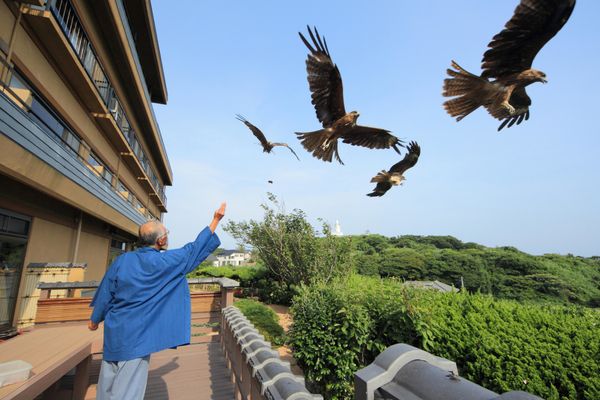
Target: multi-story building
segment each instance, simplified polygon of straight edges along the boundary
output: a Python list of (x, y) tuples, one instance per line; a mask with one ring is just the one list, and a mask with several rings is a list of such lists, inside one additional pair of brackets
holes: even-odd
[(250, 253), (237, 250), (224, 250), (217, 255), (209, 257), (207, 260), (212, 263), (213, 266), (238, 266), (243, 265), (248, 263), (251, 257)]
[(0, 330), (22, 325), (21, 318), (33, 289), (26, 275), (46, 272), (54, 265), (64, 270), (79, 265), (85, 265), (77, 280), (100, 280), (112, 259), (136, 240), (138, 226), (149, 219), (160, 219), (166, 210), (165, 186), (172, 183), (172, 172), (153, 109), (153, 102), (166, 104), (167, 93), (150, 0), (114, 0), (98, 1), (76, 0), (0, 0)]

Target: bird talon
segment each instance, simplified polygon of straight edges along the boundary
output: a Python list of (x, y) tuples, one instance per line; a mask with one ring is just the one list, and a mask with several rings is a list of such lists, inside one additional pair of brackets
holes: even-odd
[(514, 107), (508, 103), (502, 103), (502, 105), (501, 106), (506, 109), (506, 110), (511, 116), (515, 115), (516, 111)]

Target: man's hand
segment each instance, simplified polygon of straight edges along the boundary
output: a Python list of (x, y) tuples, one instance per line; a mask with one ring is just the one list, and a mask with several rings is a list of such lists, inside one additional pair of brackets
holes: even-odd
[(222, 202), (218, 210), (215, 211), (212, 222), (210, 223), (209, 228), (213, 234), (215, 231), (217, 226), (222, 218), (224, 217), (226, 208), (226, 202)]
[(214, 219), (216, 219), (219, 221), (224, 217), (226, 208), (226, 202), (221, 203), (221, 204), (219, 209), (215, 211), (214, 215)]
[(98, 324), (93, 322), (92, 320), (89, 320), (88, 325), (88, 329), (92, 331), (94, 331), (98, 329)]

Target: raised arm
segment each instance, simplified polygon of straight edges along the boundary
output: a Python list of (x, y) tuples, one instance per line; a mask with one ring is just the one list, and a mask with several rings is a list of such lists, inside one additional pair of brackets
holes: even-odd
[(226, 202), (222, 202), (220, 206), (215, 212), (212, 220), (209, 226), (209, 228), (211, 231), (211, 233), (214, 233), (219, 223), (224, 216), (225, 214), (226, 206)]

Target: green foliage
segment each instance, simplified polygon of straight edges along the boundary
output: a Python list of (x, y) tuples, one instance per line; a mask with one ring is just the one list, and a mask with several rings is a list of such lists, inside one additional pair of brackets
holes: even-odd
[(364, 362), (363, 351), (366, 347), (372, 323), (365, 308), (350, 301), (343, 295), (351, 292), (337, 293), (329, 289), (329, 284), (319, 283), (310, 288), (302, 286), (291, 310), (294, 320), (290, 334), (292, 339), (291, 343), (295, 357), (300, 363), (311, 386), (311, 390), (324, 394), (326, 398), (337, 399), (349, 398), (353, 390), (352, 375)]
[(214, 266), (205, 266), (197, 269), (187, 276), (191, 278), (204, 277), (223, 277), (233, 279), (239, 281), (241, 286), (247, 287), (252, 285), (266, 275), (266, 271), (264, 267), (256, 266), (222, 266), (218, 267)]
[(461, 375), (491, 390), (501, 393), (512, 390), (523, 390), (550, 400), (600, 398), (600, 311), (573, 306), (523, 304), (507, 300), (495, 300), (488, 295), (461, 293), (441, 293), (429, 290), (407, 289), (395, 280), (355, 276), (327, 284), (301, 288), (291, 310), (294, 322), (290, 332), (290, 340), (295, 356), (304, 370), (308, 379), (330, 399), (350, 398), (353, 374), (356, 370), (369, 363), (385, 348), (396, 343), (407, 343), (456, 362)]
[(275, 347), (285, 344), (285, 334), (283, 329), (278, 322), (278, 316), (273, 310), (261, 303), (253, 300), (245, 299), (243, 300), (239, 300), (234, 303), (234, 306), (240, 309), (240, 310), (264, 337), (268, 341)]
[(581, 304), (590, 307), (598, 307), (600, 303), (600, 261), (596, 258), (554, 255), (534, 256), (524, 253), (513, 247), (488, 248), (474, 243), (464, 243), (450, 236), (418, 236), (410, 235), (389, 238), (379, 235), (362, 235), (353, 237), (354, 248), (353, 253), (357, 271), (364, 275), (395, 277), (406, 280), (437, 280), (459, 287), (463, 276), (466, 289), (472, 292), (488, 293), (500, 298), (540, 302)]
[(270, 297), (288, 305), (296, 286), (319, 281), (329, 281), (335, 277), (348, 274), (353, 268), (350, 258), (351, 242), (349, 238), (340, 238), (332, 235), (328, 225), (323, 224), (321, 233), (315, 230), (307, 220), (304, 211), (296, 209), (287, 214), (274, 195), (268, 194), (272, 206), (263, 204), (264, 216), (262, 221), (253, 220), (238, 222), (229, 221), (224, 229), (241, 244), (250, 245), (257, 254), (267, 271), (265, 279), (269, 282), (264, 285), (265, 290), (274, 289), (277, 295)]

